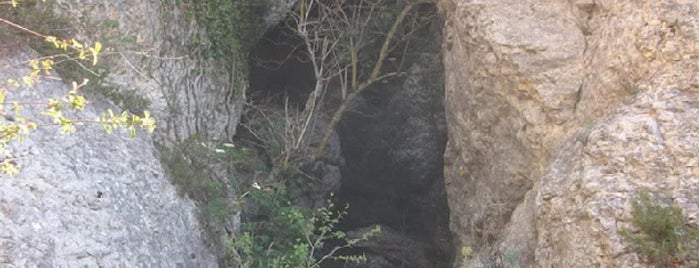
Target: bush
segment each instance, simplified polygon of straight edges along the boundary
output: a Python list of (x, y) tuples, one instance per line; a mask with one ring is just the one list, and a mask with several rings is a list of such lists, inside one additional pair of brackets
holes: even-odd
[[(335, 230), (336, 225), (346, 213), (346, 208), (338, 211), (330, 201), (327, 206), (314, 211), (292, 205), (288, 195), (283, 187), (275, 189), (269, 188), (252, 189), (250, 196), (256, 207), (249, 212), (248, 218), (243, 225), (243, 232), (233, 246), (239, 254), (238, 262), (241, 267), (276, 268), (312, 268), (319, 267), (322, 262), (328, 259), (332, 259), (357, 263), (365, 261), (364, 256), (346, 255), (337, 255), (337, 250), (350, 247), (359, 242), (365, 240), (381, 230), (377, 229), (372, 230), (360, 238), (347, 240), (345, 232)], [(331, 249), (325, 248), (327, 242), (341, 242)]]
[(306, 236), (313, 232), (314, 224), (311, 213), (290, 205), (283, 189), (252, 189), (250, 196), (256, 207), (253, 211), (249, 211), (249, 216), (243, 226), (243, 231), (236, 245), (241, 258), (240, 262), (243, 267), (306, 267), (309, 248), (305, 246), (306, 242)]
[[(336, 231), (335, 227), (346, 211), (336, 209), (332, 203), (318, 210), (313, 210), (293, 205), (293, 192), (304, 186), (297, 185), (299, 175), (291, 169), (281, 173), (271, 181), (253, 181), (251, 173), (270, 170), (259, 158), (255, 150), (241, 146), (227, 143), (219, 144), (208, 144), (195, 137), (170, 148), (160, 146), (161, 158), (182, 195), (187, 195), (197, 203), (200, 209), (199, 219), (210, 244), (219, 250), (220, 261), (223, 266), (241, 267), (270, 267), (275, 268), (318, 267), (322, 260), (330, 258), (356, 262), (363, 260), (360, 256), (338, 256), (333, 249), (324, 249), (328, 241), (339, 242), (338, 250), (356, 244), (359, 240), (346, 241), (344, 232)], [(233, 235), (222, 234), (221, 230), (227, 230), (227, 223), (237, 212), (242, 210), (243, 214), (241, 233)], [(209, 172), (211, 165), (228, 165), (229, 178), (226, 182), (215, 178)], [(234, 188), (238, 195), (235, 203), (231, 203), (228, 192)]]
[(699, 244), (696, 240), (698, 234), (697, 230), (688, 226), (685, 222), (682, 209), (671, 205), (667, 202), (662, 202), (658, 196), (643, 192), (634, 198), (632, 202), (632, 223), (637, 229), (637, 233), (627, 229), (622, 229), (619, 234), (631, 244), (633, 249), (640, 253), (651, 263), (658, 267), (675, 267), (681, 265), (687, 265), (695, 267), (699, 264), (699, 256), (695, 255), (699, 248)]

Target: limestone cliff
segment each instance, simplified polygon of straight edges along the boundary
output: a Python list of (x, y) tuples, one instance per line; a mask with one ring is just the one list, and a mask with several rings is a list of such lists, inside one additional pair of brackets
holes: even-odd
[(71, 27), (75, 29), (79, 39), (104, 42), (107, 50), (103, 54), (108, 66), (108, 76), (103, 82), (125, 94), (135, 94), (151, 103), (146, 107), (160, 119), (158, 139), (167, 142), (180, 142), (194, 135), (222, 141), (232, 139), (244, 99), (243, 94), (247, 83), (237, 70), (229, 70), (214, 58), (202, 56), (203, 46), (198, 45), (207, 40), (205, 26), (198, 24), (192, 5), (177, 5), (172, 1), (141, 1), (131, 0), (109, 1), (91, 0), (87, 1), (57, 0), (53, 10), (59, 15), (70, 19)]
[(439, 5), (446, 17), (444, 51), (446, 78), (446, 105), (449, 134), (445, 171), (452, 229), (459, 241), (458, 246), (479, 249), (478, 254), (459, 266), (476, 267), (495, 263), (512, 254), (521, 266), (562, 267), (616, 267), (643, 266), (638, 256), (628, 250), (617, 233), (618, 229), (630, 226), (630, 198), (640, 189), (670, 192), (676, 206), (682, 207), (691, 223), (696, 224), (699, 180), (696, 155), (698, 141), (696, 121), (699, 105), (696, 101), (699, 91), (699, 5), (695, 0), (625, 1), (561, 0), (557, 1), (503, 0), (496, 1), (440, 0)]
[[(0, 175), (0, 267), (142, 267), (155, 266), (216, 267), (216, 258), (206, 246), (201, 234), (193, 202), (179, 197), (160, 163), (149, 134), (140, 132), (133, 140), (124, 130), (108, 136), (100, 126), (82, 126), (76, 134), (62, 136), (55, 127), (42, 127), (27, 137), (25, 142), (11, 145), (14, 151), (21, 156), (16, 162), (22, 171), (16, 176)], [(15, 89), (8, 97), (8, 101), (32, 102), (65, 96), (69, 86), (54, 80), (45, 80), (28, 89)], [(1, 79), (20, 77), (29, 72), (26, 61), (39, 56), (26, 50), (0, 53)], [(87, 119), (97, 118), (101, 111), (116, 108), (93, 97), (88, 108), (77, 116)], [(28, 118), (42, 119), (38, 111), (27, 108), (23, 114)], [(41, 119), (40, 124), (49, 122)]]
[[(65, 20), (66, 38), (103, 43), (105, 47), (97, 70), (104, 78), (91, 83), (100, 83), (113, 97), (91, 96), (92, 108), (84, 116), (88, 118), (97, 118), (97, 112), (109, 108), (119, 111), (124, 108), (136, 113), (148, 108), (158, 120), (158, 127), (153, 137), (143, 132), (134, 140), (118, 135), (108, 136), (99, 128), (88, 128), (68, 137), (58, 137), (54, 129), (40, 129), (17, 149), (30, 155), (18, 162), (23, 172), (16, 178), (0, 177), (0, 266), (21, 267), (25, 266), (72, 267), (76, 266), (103, 267), (167, 266), (204, 267), (216, 266), (216, 253), (206, 247), (193, 202), (176, 194), (169, 175), (160, 162), (159, 154), (154, 148), (155, 143), (171, 147), (192, 137), (208, 141), (228, 142), (235, 133), (247, 84), (245, 74), (237, 68), (247, 63), (226, 62), (203, 54), (207, 40), (206, 28), (193, 14), (191, 6), (170, 1), (142, 1), (130, 0), (108, 1), (56, 0), (37, 3), (31, 7), (37, 10), (46, 8)], [(24, 48), (15, 54), (9, 53), (4, 42), (0, 54), (3, 78), (22, 72), (19, 63), (37, 55)], [(66, 90), (66, 86), (49, 80), (31, 91), (23, 92), (19, 98), (26, 100), (58, 94)], [(267, 16), (269, 24), (289, 7), (288, 1), (280, 1)], [(214, 175), (226, 176), (225, 170), (212, 168)], [(139, 102), (125, 103), (135, 99)]]

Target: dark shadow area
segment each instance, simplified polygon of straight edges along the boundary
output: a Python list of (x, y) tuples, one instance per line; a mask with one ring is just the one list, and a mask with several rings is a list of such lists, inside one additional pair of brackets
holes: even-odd
[[(324, 267), (450, 267), (454, 256), (449, 225), (449, 216), (443, 174), (443, 155), (447, 140), (444, 107), (444, 75), (440, 52), (442, 20), (436, 15), (435, 5), (423, 5), (421, 13), (431, 16), (430, 22), (419, 26), (416, 38), (401, 45), (400, 55), (390, 55), (384, 66), (385, 71), (403, 73), (378, 83), (355, 99), (336, 128), (342, 149), (341, 185), (334, 201), (339, 208), (349, 204), (348, 214), (340, 223), (339, 228), (350, 234), (358, 230), (376, 225), (382, 226), (382, 233), (341, 254), (367, 254), (368, 263), (356, 265), (333, 262), (322, 263)], [(249, 100), (254, 104), (263, 104), (283, 107), (286, 102), (301, 110), (315, 83), (313, 69), (305, 54), (305, 47), (300, 39), (283, 23), (265, 34), (251, 51)], [(335, 95), (324, 100), (328, 112), (332, 112), (341, 100)], [(244, 136), (247, 131), (240, 130), (238, 136)], [(381, 44), (370, 44), (379, 50)]]
[(287, 97), (290, 104), (299, 107), (303, 106), (315, 83), (313, 68), (306, 55), (306, 47), (301, 39), (290, 28), (286, 22), (282, 22), (264, 34), (250, 51), (249, 76), (250, 87), (247, 93), (249, 101), (254, 104), (271, 104), (283, 106)]
[[(360, 96), (352, 106), (352, 110), (345, 114), (338, 128), (345, 164), (342, 170), (342, 182), (338, 203), (349, 203), (349, 213), (341, 224), (341, 228), (348, 231), (378, 224), (398, 233), (401, 237), (384, 238), (383, 245), (372, 245), (356, 252), (382, 255), (385, 262), (374, 264), (378, 267), (450, 267), (453, 256), (453, 251), (449, 226), (449, 215), (443, 175), (443, 156), (447, 139), (444, 109), (444, 84), (440, 36), (442, 21), (435, 16), (430, 25), (425, 25), (418, 33), (419, 38), (412, 41), (405, 54), (404, 75), (377, 85)], [(427, 263), (421, 263), (419, 257), (422, 249)], [(395, 243), (405, 245), (403, 249), (390, 247)]]
[[(449, 214), (443, 177), (443, 154), (446, 143), (446, 132), (442, 100), (442, 89), (439, 83), (430, 85), (434, 80), (420, 82), (409, 78), (410, 81), (387, 83), (364, 94), (353, 111), (344, 117), (339, 130), (345, 162), (342, 172), (342, 181), (338, 204), (349, 204), (348, 213), (340, 228), (348, 231), (377, 224), (391, 229), (418, 243), (425, 253), (429, 266), (404, 263), (396, 257), (388, 267), (447, 267), (451, 262), (452, 248), (448, 226)], [(441, 73), (432, 73), (438, 77)]]

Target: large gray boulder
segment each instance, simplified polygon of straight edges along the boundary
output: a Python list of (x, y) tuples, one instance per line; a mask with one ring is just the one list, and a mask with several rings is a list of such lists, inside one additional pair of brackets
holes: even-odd
[[(23, 157), (16, 161), (22, 171), (16, 176), (0, 176), (0, 267), (216, 267), (216, 259), (204, 243), (193, 202), (178, 196), (160, 162), (150, 134), (140, 131), (136, 138), (130, 138), (128, 132), (120, 131), (108, 136), (98, 125), (78, 127), (78, 133), (62, 136), (54, 126), (40, 127), (22, 143), (11, 145), (12, 150)], [(32, 88), (12, 89), (7, 101), (35, 102), (65, 95), (68, 89), (67, 85), (54, 80), (44, 80)], [(10, 55), (4, 53), (0, 59), (0, 79), (21, 77), (29, 71), (22, 62), (36, 57), (35, 53), (19, 51)], [(86, 119), (96, 119), (100, 111), (113, 107), (92, 97), (91, 103), (85, 111), (73, 115)], [(27, 118), (43, 118), (35, 108), (26, 107), (24, 114)]]

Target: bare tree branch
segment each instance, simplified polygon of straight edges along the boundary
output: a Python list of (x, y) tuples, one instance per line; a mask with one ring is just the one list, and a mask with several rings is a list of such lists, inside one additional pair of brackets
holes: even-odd
[(352, 49), (353, 85), (353, 92), (345, 98), (333, 115), (324, 132), (322, 139), (318, 145), (313, 159), (317, 159), (321, 157), (325, 150), (330, 137), (335, 127), (339, 122), (350, 104), (356, 96), (368, 88), (376, 82), (390, 76), (396, 75), (398, 73), (392, 73), (381, 75), (381, 71), (384, 62), (390, 51), (390, 47), (397, 32), (399, 27), (415, 5), (423, 2), (421, 1), (407, 4), (403, 8), (392, 24), (384, 39), (376, 61), (369, 77), (364, 81), (357, 85), (356, 79), (358, 64), (355, 58), (357, 51)]

